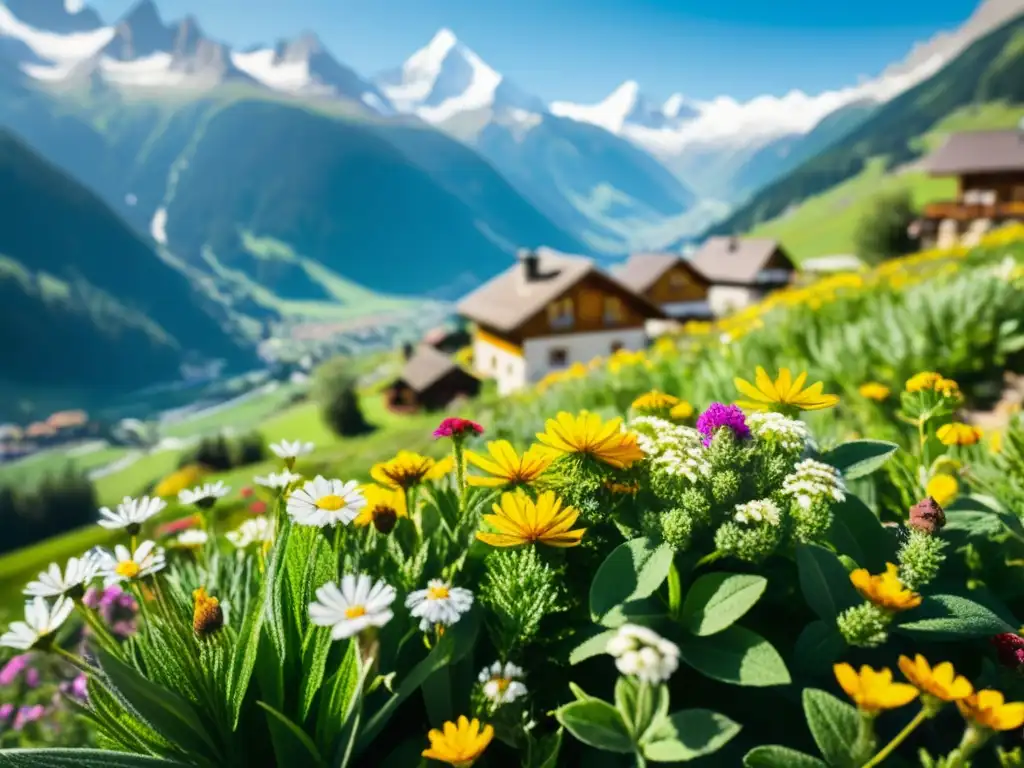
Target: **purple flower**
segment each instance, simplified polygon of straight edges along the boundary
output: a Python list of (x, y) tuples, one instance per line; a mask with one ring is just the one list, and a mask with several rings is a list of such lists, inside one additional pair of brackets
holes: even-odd
[(38, 670), (30, 667), (26, 670), (25, 677), (25, 681), (28, 688), (32, 689), (37, 688), (40, 682), (40, 674)]
[(717, 402), (711, 404), (700, 416), (697, 421), (697, 429), (705, 436), (703, 442), (705, 447), (709, 446), (715, 434), (720, 428), (725, 427), (731, 430), (737, 439), (746, 439), (751, 436), (750, 429), (746, 424), (743, 411), (735, 405), (725, 405)]
[(26, 725), (42, 718), (45, 713), (45, 708), (41, 705), (28, 706), (21, 707), (18, 712), (13, 725), (14, 730), (20, 730)]
[(4, 686), (11, 685), (28, 666), (29, 654), (22, 654), (12, 658), (0, 671), (0, 686)]
[(9, 721), (14, 712), (14, 703), (6, 703), (0, 706), (0, 720), (5, 722)]
[(81, 674), (72, 681), (71, 689), (72, 695), (80, 699), (85, 700), (87, 697), (87, 677), (85, 674)]

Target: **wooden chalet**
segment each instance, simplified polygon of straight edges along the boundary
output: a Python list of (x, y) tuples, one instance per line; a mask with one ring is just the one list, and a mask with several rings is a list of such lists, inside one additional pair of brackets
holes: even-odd
[(475, 397), (480, 391), (480, 381), (460, 366), (449, 356), (427, 344), (422, 344), (414, 349), (406, 348), (406, 358), (400, 375), (384, 391), (385, 403), (392, 411), (406, 412), (443, 409), (459, 397)]

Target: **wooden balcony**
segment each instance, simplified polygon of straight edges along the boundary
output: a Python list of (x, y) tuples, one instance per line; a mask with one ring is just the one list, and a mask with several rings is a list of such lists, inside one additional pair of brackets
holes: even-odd
[(968, 204), (956, 201), (944, 201), (925, 205), (923, 218), (930, 219), (951, 219), (959, 221), (968, 221), (980, 219), (1024, 219), (1024, 201), (1002, 202), (990, 205)]

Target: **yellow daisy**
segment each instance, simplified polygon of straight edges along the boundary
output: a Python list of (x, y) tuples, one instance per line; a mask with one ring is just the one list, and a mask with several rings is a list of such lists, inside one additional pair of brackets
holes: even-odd
[(944, 380), (940, 373), (929, 371), (923, 371), (916, 374), (906, 381), (905, 388), (907, 392), (912, 393), (927, 391), (934, 391), (938, 383)]
[(428, 473), (435, 469), (436, 462), (431, 458), (409, 451), (402, 450), (390, 460), (374, 465), (371, 470), (371, 477), (378, 483), (387, 487), (398, 488), (405, 490), (419, 484), (428, 478)]
[(909, 657), (901, 655), (899, 659), (899, 667), (904, 676), (916, 687), (923, 692), (945, 702), (958, 701), (973, 694), (973, 686), (965, 677), (956, 675), (953, 666), (950, 662), (943, 662), (932, 668), (922, 655), (917, 654), (913, 662)]
[(887, 562), (885, 573), (873, 575), (863, 568), (855, 569), (849, 576), (851, 582), (860, 594), (872, 603), (877, 606), (890, 611), (902, 611), (911, 609), (920, 605), (922, 599), (920, 595), (904, 588), (898, 576), (898, 566)]
[(1003, 694), (998, 691), (986, 689), (964, 699), (956, 701), (957, 706), (964, 718), (970, 720), (984, 728), (995, 731), (1004, 731), (1015, 730), (1024, 725), (1024, 702), (1005, 703)]
[(763, 367), (758, 366), (756, 370), (755, 386), (740, 378), (735, 378), (734, 383), (738, 390), (752, 400), (736, 402), (742, 407), (755, 410), (765, 410), (774, 405), (778, 405), (805, 410), (819, 410), (835, 406), (839, 400), (839, 396), (822, 393), (823, 383), (819, 381), (804, 390), (803, 386), (807, 378), (807, 373), (803, 372), (794, 380), (789, 368), (780, 368), (776, 381), (772, 381)]
[(890, 389), (881, 383), (875, 382), (867, 382), (858, 387), (858, 392), (862, 397), (879, 402), (883, 401), (889, 397)]
[(673, 407), (669, 413), (671, 419), (679, 421), (684, 421), (690, 419), (694, 414), (694, 407), (688, 402), (684, 400), (681, 400)]
[(956, 422), (940, 426), (936, 433), (939, 440), (945, 445), (950, 446), (954, 445), (961, 446), (968, 446), (977, 444), (981, 440), (982, 434), (981, 430), (976, 427), (963, 423)]
[(578, 545), (585, 531), (583, 528), (571, 530), (580, 513), (572, 507), (564, 507), (553, 491), (546, 491), (539, 496), (536, 502), (521, 490), (514, 493), (504, 493), (499, 504), (493, 505), (494, 514), (483, 516), (483, 520), (499, 532), (494, 533), (478, 532), (476, 538), (494, 547), (510, 547), (537, 542), (556, 547), (569, 547)]
[(959, 492), (959, 484), (956, 478), (948, 474), (935, 474), (928, 482), (926, 488), (926, 494), (932, 498), (941, 506), (945, 506), (952, 502), (957, 496)]
[(668, 411), (679, 403), (679, 398), (669, 394), (664, 393), (658, 390), (652, 390), (634, 399), (631, 406), (634, 410), (645, 413), (662, 413)]
[(470, 451), (466, 451), (466, 459), (468, 463), (486, 472), (490, 477), (468, 476), (468, 483), (473, 486), (496, 487), (511, 485), (527, 485), (533, 483), (547, 470), (554, 458), (548, 451), (540, 446), (532, 446), (520, 456), (515, 451), (511, 444), (505, 440), (487, 442), (487, 448), (490, 459)]
[(537, 434), (537, 439), (554, 455), (588, 455), (601, 462), (619, 469), (627, 468), (645, 456), (637, 444), (637, 434), (621, 430), (622, 420), (617, 418), (605, 422), (596, 414), (583, 410), (577, 417), (563, 411), (554, 419), (548, 419), (545, 425), (545, 432)]
[(356, 526), (363, 527), (373, 524), (378, 531), (385, 534), (389, 533), (396, 525), (398, 518), (408, 518), (404, 492), (399, 489), (372, 484), (368, 484), (362, 488), (367, 504), (353, 521)]
[(484, 752), (494, 736), (494, 728), (490, 725), (484, 725), (481, 730), (481, 723), (478, 719), (469, 720), (464, 716), (459, 716), (457, 723), (449, 721), (444, 723), (443, 730), (433, 729), (427, 734), (431, 746), (422, 752), (422, 756), (434, 760), (447, 763), (458, 768), (469, 768)]
[(866, 665), (861, 666), (859, 673), (850, 665), (846, 663), (834, 664), (834, 673), (838, 682), (845, 692), (861, 711), (868, 713), (877, 713), (883, 710), (901, 707), (907, 704), (918, 696), (919, 692), (912, 684), (894, 682), (891, 670), (884, 668), (877, 671)]

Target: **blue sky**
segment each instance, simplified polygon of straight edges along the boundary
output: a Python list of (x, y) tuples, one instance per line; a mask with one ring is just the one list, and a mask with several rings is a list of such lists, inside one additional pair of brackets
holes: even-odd
[[(240, 46), (292, 36), (304, 30), (315, 30), (339, 59), (366, 75), (394, 66), (427, 42), (438, 28), (446, 26), (491, 65), (528, 90), (548, 100), (598, 101), (625, 79), (637, 79), (645, 93), (659, 100), (677, 91), (700, 100), (724, 94), (740, 99), (798, 89), (814, 93), (856, 83), (860, 76), (873, 75), (908, 52), (913, 43), (960, 24), (974, 10), (974, 0), (606, 0), (156, 0), (166, 20), (194, 12), (209, 35)], [(106, 21), (118, 18), (133, 0), (90, 0)]]

